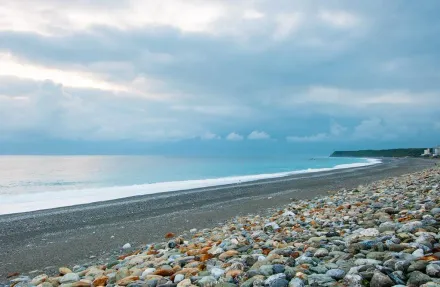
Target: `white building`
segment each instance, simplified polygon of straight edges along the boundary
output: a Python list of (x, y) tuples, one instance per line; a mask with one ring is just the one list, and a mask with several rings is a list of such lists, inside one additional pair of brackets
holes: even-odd
[(431, 153), (430, 148), (426, 148), (428, 149), (425, 149), (423, 154), (420, 156), (427, 156), (431, 155)]
[(439, 156), (440, 156), (440, 146), (438, 146), (434, 148), (433, 151), (434, 155)]

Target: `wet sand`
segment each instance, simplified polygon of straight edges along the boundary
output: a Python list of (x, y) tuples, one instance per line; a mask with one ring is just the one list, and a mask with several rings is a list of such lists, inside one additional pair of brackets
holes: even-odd
[(384, 160), (383, 164), (373, 166), (299, 175), (224, 186), (133, 197), (104, 202), (18, 214), (0, 216), (0, 282), (5, 281), (6, 274), (12, 272), (26, 273), (35, 270), (44, 270), (48, 273), (55, 272), (54, 266), (65, 266), (108, 258), (115, 254), (111, 253), (127, 242), (134, 246), (161, 240), (166, 232), (180, 233), (193, 228), (205, 228), (220, 224), (233, 216), (254, 213), (265, 213), (270, 208), (283, 206), (292, 200), (312, 198), (340, 188), (350, 188), (382, 179), (420, 170), (434, 165), (434, 161), (422, 159), (411, 159)]

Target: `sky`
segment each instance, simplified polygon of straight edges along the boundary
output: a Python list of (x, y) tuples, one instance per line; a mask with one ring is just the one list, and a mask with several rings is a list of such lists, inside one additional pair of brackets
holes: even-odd
[(69, 0), (2, 0), (0, 7), (0, 153), (140, 153), (225, 151), (323, 150), (435, 146), (440, 144), (440, 1), (373, 1), (211, 0)]

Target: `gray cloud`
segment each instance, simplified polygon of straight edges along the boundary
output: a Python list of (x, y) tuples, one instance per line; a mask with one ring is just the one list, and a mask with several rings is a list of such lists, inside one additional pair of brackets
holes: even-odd
[[(130, 8), (125, 1), (96, 2), (70, 1), (66, 10), (59, 9), (57, 1), (38, 0), (46, 8), (48, 22), (29, 17), (29, 23), (35, 22), (35, 28), (19, 31), (0, 26), (0, 53), (11, 53), (28, 64), (93, 75), (103, 81), (142, 92), (145, 98), (131, 91), (118, 92), (79, 88), (8, 76), (0, 76), (1, 129), (9, 134), (37, 132), (51, 137), (91, 139), (95, 140), (130, 139), (140, 140), (202, 138), (212, 134), (227, 134), (234, 129), (238, 134), (249, 134), (256, 126), (277, 138), (286, 138), (297, 142), (318, 141), (342, 138), (355, 140), (376, 127), (378, 132), (371, 139), (381, 138), (392, 130), (396, 137), (422, 132), (429, 133), (429, 122), (440, 120), (437, 109), (440, 87), (440, 59), (437, 47), (440, 42), (434, 35), (438, 34), (436, 10), (438, 3), (429, 0), (421, 4), (409, 4), (397, 11), (397, 1), (358, 3), (343, 1), (298, 1), (279, 1), (277, 6), (265, 1), (245, 1), (240, 4), (229, 1), (215, 1), (206, 5), (206, 17), (197, 15), (203, 29), (193, 30), (194, 19), (181, 19), (173, 23), (157, 18), (155, 23), (133, 22), (124, 15)], [(66, 20), (65, 14), (81, 11), (88, 15), (101, 9), (104, 4), (116, 18), (113, 24), (102, 18), (82, 19), (87, 25), (81, 28), (81, 21)], [(201, 2), (188, 0), (182, 7), (190, 11)], [(15, 5), (28, 11), (29, 2), (14, 0)], [(333, 118), (341, 125), (327, 128)], [(163, 6), (165, 13), (173, 13), (174, 8)], [(394, 125), (405, 127), (395, 130)]]

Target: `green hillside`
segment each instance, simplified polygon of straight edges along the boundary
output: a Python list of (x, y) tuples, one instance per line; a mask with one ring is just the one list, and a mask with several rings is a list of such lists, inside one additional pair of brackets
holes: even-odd
[(346, 151), (336, 151), (331, 154), (331, 157), (408, 157), (406, 156), (413, 157), (420, 157), (424, 150), (424, 148), (410, 148), (406, 149), (397, 149), (375, 150), (368, 150)]

